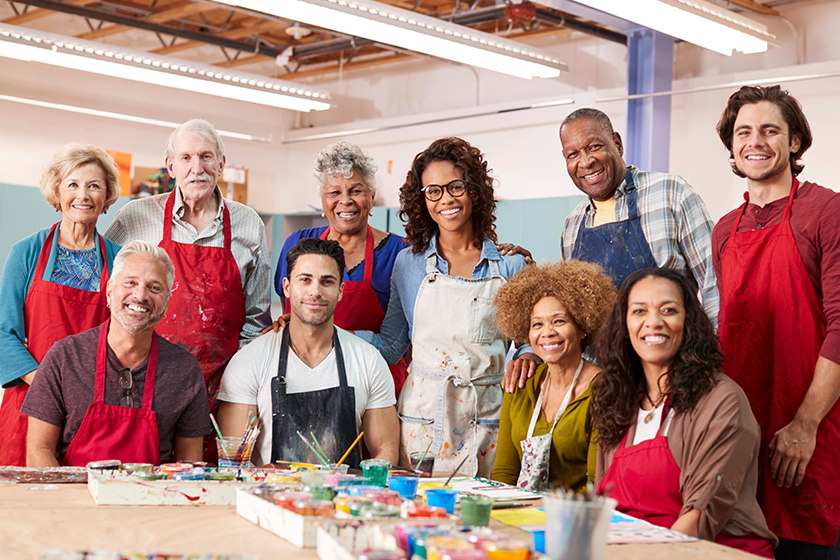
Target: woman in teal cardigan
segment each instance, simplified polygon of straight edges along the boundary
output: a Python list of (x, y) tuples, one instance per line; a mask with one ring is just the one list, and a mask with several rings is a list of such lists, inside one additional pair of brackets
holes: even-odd
[(612, 307), (614, 296), (612, 283), (599, 266), (570, 259), (561, 263), (523, 269), (498, 291), (494, 299), (499, 326), (506, 336), (516, 341), (527, 342), (544, 362), (516, 393), (505, 393), (501, 414), (498, 444), (492, 479), (536, 491), (543, 491), (551, 485), (579, 491), (594, 481), (597, 444), (590, 412), (591, 384), (600, 370), (582, 357)]

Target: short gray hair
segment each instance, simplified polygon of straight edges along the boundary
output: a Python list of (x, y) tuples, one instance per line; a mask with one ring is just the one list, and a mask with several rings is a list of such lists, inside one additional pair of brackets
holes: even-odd
[(166, 280), (170, 298), (174, 283), (175, 275), (175, 268), (169, 256), (163, 248), (143, 240), (133, 240), (126, 245), (119, 251), (114, 260), (111, 274), (108, 283), (112, 285), (115, 279), (119, 274), (124, 264), (125, 259), (129, 256), (137, 254), (149, 256), (157, 259), (164, 264), (166, 271)]
[(606, 133), (613, 135), (614, 129), (610, 119), (604, 112), (594, 108), (580, 108), (568, 115), (561, 124), (559, 130), (562, 130), (563, 127), (582, 118), (594, 118)]
[(165, 157), (171, 161), (174, 157), (174, 142), (177, 135), (184, 131), (188, 131), (206, 140), (213, 142), (216, 147), (216, 155), (219, 160), (225, 156), (225, 150), (223, 142), (220, 136), (212, 124), (205, 120), (201, 119), (192, 119), (177, 127), (170, 135), (165, 146)]
[(359, 146), (345, 142), (339, 142), (321, 150), (315, 161), (315, 170), (314, 174), (318, 181), (320, 189), (322, 189), (328, 177), (341, 176), (348, 179), (353, 176), (354, 171), (358, 171), (364, 183), (370, 191), (372, 196), (376, 194), (375, 177), (378, 167), (371, 156)]

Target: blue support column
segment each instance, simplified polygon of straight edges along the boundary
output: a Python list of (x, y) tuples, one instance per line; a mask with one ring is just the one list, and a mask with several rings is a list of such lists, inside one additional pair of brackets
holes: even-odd
[[(643, 170), (669, 172), (669, 155), (671, 100), (670, 96), (629, 99), (627, 115), (627, 136), (624, 141), (626, 163), (634, 165)], [(673, 59), (673, 37), (645, 28), (627, 30), (628, 42), (628, 95), (672, 90)]]

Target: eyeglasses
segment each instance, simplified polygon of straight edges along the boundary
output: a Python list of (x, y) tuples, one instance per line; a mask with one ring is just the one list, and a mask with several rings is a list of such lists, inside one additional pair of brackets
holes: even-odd
[(451, 197), (456, 198), (462, 196), (466, 191), (466, 186), (463, 180), (454, 180), (444, 186), (431, 184), (421, 189), (424, 193), (427, 200), (434, 202), (439, 200), (442, 198), (444, 189), (448, 192)]
[(119, 385), (124, 392), (120, 401), (120, 405), (123, 407), (133, 408), (133, 399), (131, 391), (133, 384), (133, 380), (130, 368), (127, 368), (119, 372)]

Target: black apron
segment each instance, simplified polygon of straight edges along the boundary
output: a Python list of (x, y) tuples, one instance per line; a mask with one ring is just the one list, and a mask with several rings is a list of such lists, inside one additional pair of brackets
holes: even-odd
[[(298, 431), (314, 444), (311, 433), (315, 434), (320, 445), (330, 462), (336, 463), (357, 438), (355, 411), (355, 389), (347, 385), (346, 370), (337, 332), (332, 335), (339, 380), (339, 387), (304, 393), (287, 394), (286, 377), (289, 349), (289, 331), (287, 327), (282, 334), (278, 373), (271, 381), (273, 420), (271, 462), (282, 460), (320, 464), (319, 460), (298, 435)], [(358, 469), (362, 457), (357, 445), (344, 462), (351, 468)]]
[(636, 199), (636, 190), (631, 172), (628, 168), (626, 175), (625, 195), (627, 199), (629, 215), (627, 220), (609, 223), (590, 228), (585, 228), (585, 219), (581, 221), (575, 245), (571, 258), (600, 265), (615, 283), (616, 288), (620, 288), (624, 280), (635, 271), (657, 266), (643, 231), (638, 214)]

